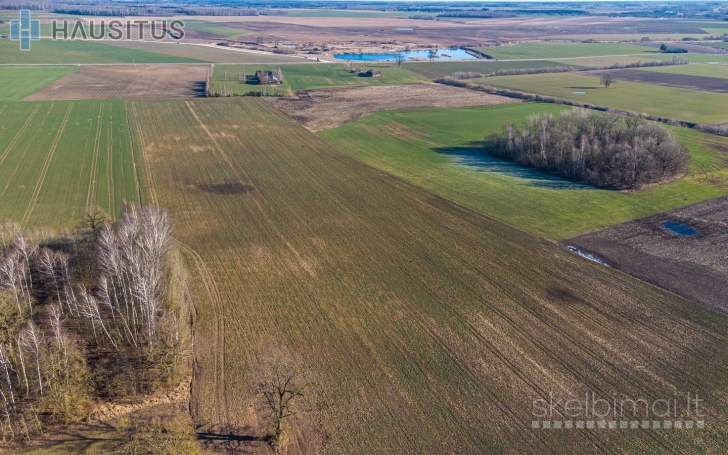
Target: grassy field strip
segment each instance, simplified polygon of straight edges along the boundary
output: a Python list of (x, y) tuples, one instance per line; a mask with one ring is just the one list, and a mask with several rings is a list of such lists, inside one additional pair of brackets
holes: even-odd
[[(158, 200), (175, 218), (176, 232), (191, 267), (207, 278), (194, 283), (197, 316), (195, 345), (197, 365), (191, 410), (202, 429), (229, 424), (240, 438), (253, 437), (259, 427), (247, 390), (250, 363), (274, 344), (283, 344), (300, 354), (321, 378), (325, 402), (320, 419), (302, 416), (292, 441), (304, 440), (314, 451), (324, 430), (329, 451), (344, 453), (479, 453), (497, 445), (503, 452), (522, 453), (532, 446), (543, 452), (616, 452), (639, 448), (646, 453), (669, 449), (688, 453), (699, 447), (718, 448), (724, 443), (725, 407), (714, 403), (706, 411), (714, 425), (703, 432), (655, 432), (647, 438), (637, 432), (551, 432), (530, 430), (532, 399), (554, 392), (617, 391), (653, 398), (688, 388), (721, 397), (725, 392), (728, 323), (724, 318), (615, 271), (595, 265), (559, 248), (376, 170), (342, 154), (259, 99), (134, 102), (143, 134)], [(229, 415), (220, 409), (222, 392)]]
[(43, 88), (53, 82), (73, 72), (77, 68), (65, 66), (44, 67), (24, 66), (19, 67), (13, 66), (0, 66), (0, 78), (3, 82), (0, 88), (0, 101), (17, 101)]
[(700, 64), (690, 64), (686, 65), (672, 66), (656, 68), (640, 68), (641, 71), (646, 71), (662, 73), (676, 74), (693, 76), (710, 77), (728, 79), (728, 65), (724, 64), (720, 65)]
[(616, 43), (584, 43), (562, 42), (533, 42), (510, 45), (475, 48), (479, 51), (499, 60), (542, 59), (546, 56), (550, 59), (557, 59), (587, 57), (593, 57), (621, 55), (659, 54), (659, 49), (634, 44)]
[(98, 125), (95, 138), (91, 164), (90, 167), (89, 181), (85, 207), (87, 211), (91, 206), (95, 205), (93, 199), (96, 195), (95, 189), (98, 170), (98, 162), (100, 150), (101, 135), (102, 131), (101, 125), (104, 103), (100, 103), (98, 116), (97, 117)]
[(40, 173), (39, 178), (25, 213), (20, 224), (22, 228), (26, 227), (34, 209), (44, 182), (55, 151), (59, 141), (65, 129), (70, 115), (73, 108), (73, 104), (69, 104), (64, 117), (47, 155)]
[[(570, 73), (543, 74), (516, 76), (504, 76), (475, 79), (471, 82), (506, 88), (619, 109), (639, 113), (645, 113), (660, 117), (698, 123), (719, 123), (728, 121), (728, 112), (725, 108), (728, 103), (728, 95), (703, 91), (622, 81), (618, 81), (608, 89), (600, 85), (599, 77)], [(586, 94), (575, 94), (583, 90)]]
[(453, 109), (424, 109), (376, 113), (339, 128), (317, 133), (352, 156), (376, 168), (534, 234), (551, 238), (567, 238), (577, 234), (728, 194), (728, 156), (725, 151), (728, 146), (728, 140), (684, 129), (673, 130), (687, 146), (691, 156), (690, 170), (686, 177), (676, 182), (633, 193), (621, 193), (578, 184), (483, 156), (480, 149), (484, 136), (500, 131), (504, 123), (520, 124), (527, 115), (547, 113), (556, 114), (568, 108), (551, 104), (522, 103), (516, 105)]

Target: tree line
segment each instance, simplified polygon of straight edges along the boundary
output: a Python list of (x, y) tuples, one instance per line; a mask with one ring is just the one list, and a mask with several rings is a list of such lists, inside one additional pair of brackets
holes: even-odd
[(39, 231), (31, 233), (22, 232), (16, 223), (7, 220), (0, 225), (0, 436), (4, 442), (29, 440), (50, 424), (74, 422), (85, 416), (97, 400), (130, 400), (150, 394), (158, 387), (180, 379), (185, 359), (190, 353), (189, 315), (174, 285), (182, 278), (173, 247), (171, 223), (166, 211), (158, 207), (128, 205), (119, 221), (112, 224), (95, 215), (86, 216), (85, 228), (61, 235)]
[(532, 115), (527, 117), (521, 129), (513, 124), (504, 125), (502, 133), (494, 133), (485, 140), (485, 153), (577, 181), (613, 189), (632, 189), (647, 184), (655, 183), (686, 173), (688, 165), (688, 157), (685, 147), (677, 141), (675, 137), (662, 126), (632, 117), (574, 110), (562, 112), (559, 116), (547, 115)]

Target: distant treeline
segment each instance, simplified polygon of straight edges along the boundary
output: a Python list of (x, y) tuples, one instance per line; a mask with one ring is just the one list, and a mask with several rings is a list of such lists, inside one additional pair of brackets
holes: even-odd
[(512, 124), (505, 125), (502, 133), (491, 135), (485, 142), (485, 153), (556, 175), (597, 186), (620, 190), (636, 188), (648, 184), (657, 183), (683, 174), (687, 171), (688, 156), (684, 147), (662, 126), (639, 119), (610, 114), (581, 111), (564, 111), (558, 117), (551, 115), (532, 115), (527, 117), (521, 129)]
[(287, 13), (283, 11), (273, 10), (264, 10), (244, 8), (212, 7), (187, 7), (165, 6), (146, 6), (142, 7), (132, 6), (122, 6), (115, 4), (109, 5), (87, 6), (74, 5), (66, 6), (53, 6), (51, 10), (56, 13), (63, 14), (80, 15), (126, 17), (127, 16), (155, 16), (176, 15), (199, 16), (243, 16), (276, 15), (286, 15)]

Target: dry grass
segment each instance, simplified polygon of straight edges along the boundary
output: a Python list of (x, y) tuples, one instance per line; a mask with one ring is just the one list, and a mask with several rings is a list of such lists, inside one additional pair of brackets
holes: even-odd
[(41, 90), (25, 98), (25, 101), (98, 99), (162, 99), (187, 98), (205, 96), (205, 80), (209, 67), (205, 66), (170, 65), (115, 65), (113, 66), (86, 66), (52, 83)]
[[(299, 354), (322, 379), (313, 389), (321, 408), (304, 414), (290, 440), (287, 453), (315, 453), (323, 448), (335, 453), (506, 453), (683, 452), (720, 452), (726, 443), (725, 376), (728, 372), (728, 323), (726, 318), (621, 273), (586, 261), (551, 243), (526, 234), (384, 174), (342, 154), (259, 99), (134, 102), (145, 139), (143, 152), (154, 176), (152, 192), (173, 215), (190, 264), (201, 276), (193, 290), (197, 306), (195, 375), (191, 411), (218, 449), (244, 451), (261, 431), (261, 417), (252, 410), (248, 382), (250, 363), (273, 344), (285, 345)], [(613, 393), (648, 399), (667, 398), (690, 391), (704, 397), (706, 430), (532, 430), (532, 399), (583, 394), (592, 391), (611, 400)], [(246, 191), (208, 191), (228, 187)]]
[(513, 99), (440, 84), (408, 84), (408, 85), (312, 90), (297, 92), (297, 98), (269, 98), (268, 101), (304, 126), (313, 131), (334, 128), (376, 111), (434, 107), (459, 107), (514, 103), (519, 101)]

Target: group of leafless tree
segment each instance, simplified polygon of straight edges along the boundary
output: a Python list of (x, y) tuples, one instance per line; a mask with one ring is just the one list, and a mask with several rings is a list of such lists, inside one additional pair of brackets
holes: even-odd
[(486, 153), (571, 179), (603, 187), (615, 189), (631, 189), (643, 185), (658, 182), (687, 172), (688, 158), (685, 148), (662, 126), (631, 117), (574, 110), (562, 112), (559, 116), (547, 115), (533, 115), (528, 117), (521, 129), (512, 124), (505, 125), (501, 134), (494, 134), (486, 139), (485, 148)]
[(119, 222), (99, 224), (61, 236), (53, 236), (22, 233), (16, 224), (7, 221), (0, 225), (0, 434), (4, 441), (26, 440), (41, 432), (46, 423), (75, 421), (84, 415), (95, 398), (129, 398), (150, 392), (160, 383), (171, 380), (187, 353), (189, 342), (180, 305), (168, 296), (172, 247), (172, 229), (167, 213), (158, 207), (138, 207), (129, 204)]

